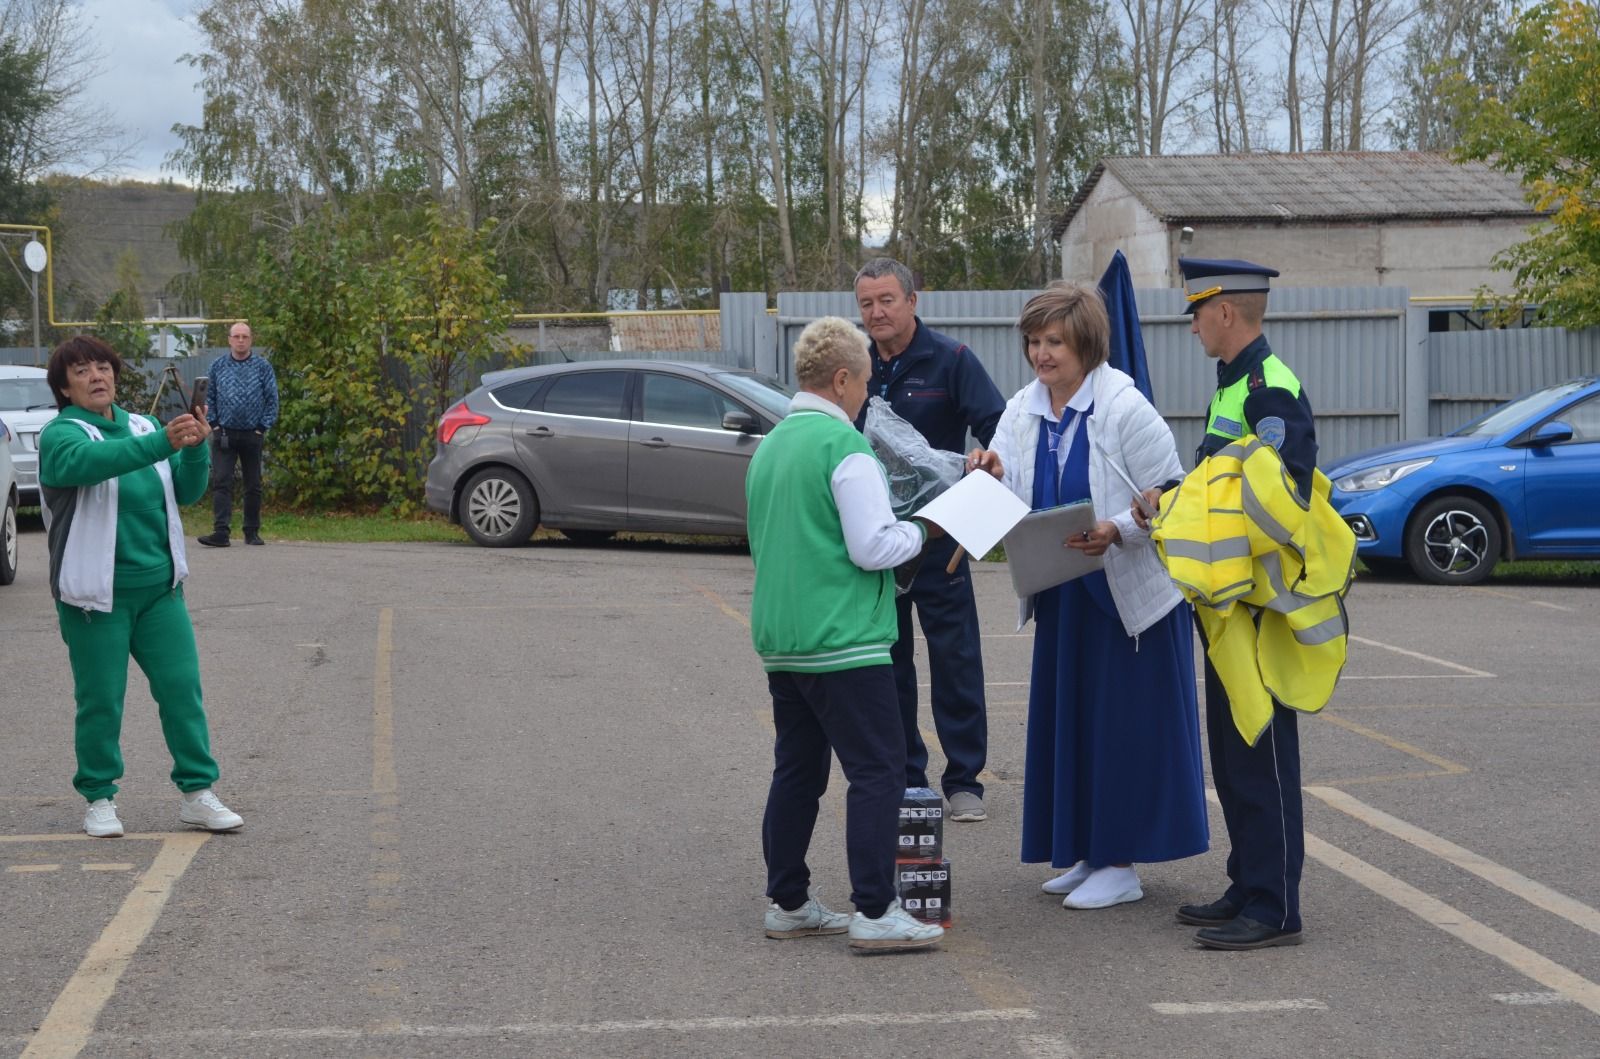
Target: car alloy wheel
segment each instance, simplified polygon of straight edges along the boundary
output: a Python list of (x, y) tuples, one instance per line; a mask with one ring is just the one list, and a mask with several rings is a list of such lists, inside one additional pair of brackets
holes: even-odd
[(7, 585), (13, 582), (17, 573), (18, 551), (16, 505), (13, 499), (7, 497), (0, 521), (0, 585)]
[(1493, 515), (1479, 502), (1464, 496), (1452, 496), (1433, 500), (1417, 513), (1407, 544), (1407, 557), (1417, 576), (1437, 584), (1474, 584), (1487, 579), (1498, 560), (1501, 544), (1499, 527)]

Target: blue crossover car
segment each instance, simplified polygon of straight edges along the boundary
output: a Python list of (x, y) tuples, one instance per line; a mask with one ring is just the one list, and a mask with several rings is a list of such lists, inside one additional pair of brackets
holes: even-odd
[(1503, 405), (1447, 435), (1375, 448), (1343, 459), (1327, 471), (1333, 483), (1332, 502), (1356, 534), (1360, 559), (1376, 573), (1409, 570), (1428, 582), (1452, 585), (1474, 584), (1487, 578), (1499, 559), (1600, 559), (1600, 378), (1578, 379), (1529, 393)]

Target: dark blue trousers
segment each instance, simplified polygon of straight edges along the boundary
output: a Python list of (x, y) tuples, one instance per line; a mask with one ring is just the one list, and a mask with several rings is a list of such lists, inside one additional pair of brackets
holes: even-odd
[(914, 635), (911, 616), (914, 603), (928, 647), (932, 720), (947, 762), (941, 784), (946, 797), (962, 790), (982, 796), (983, 786), (978, 777), (986, 762), (987, 730), (980, 632), (968, 558), (964, 556), (953, 575), (944, 572), (957, 545), (951, 538), (943, 538), (929, 545), (910, 591), (897, 599), (899, 635), (892, 652), (895, 683), (905, 737), (906, 787), (929, 787), (927, 775), (928, 752), (917, 723), (918, 695)]
[(1229, 698), (1209, 658), (1205, 665), (1207, 731), (1213, 778), (1231, 844), (1226, 870), (1231, 883), (1224, 897), (1249, 918), (1286, 931), (1300, 931), (1299, 887), (1304, 861), (1304, 837), (1299, 746), (1296, 712), (1275, 704), (1273, 720), (1253, 748), (1247, 744), (1234, 725)]
[(846, 852), (855, 908), (872, 919), (881, 916), (896, 895), (894, 872), (900, 806), (904, 791), (904, 745), (895, 701), (892, 667), (881, 665), (820, 674), (774, 672), (767, 674), (774, 707), (775, 765), (763, 822), (763, 851), (768, 873), (767, 896), (788, 910), (805, 902), (811, 878), (806, 856), (830, 770), (830, 751), (837, 756), (848, 786), (846, 801)]

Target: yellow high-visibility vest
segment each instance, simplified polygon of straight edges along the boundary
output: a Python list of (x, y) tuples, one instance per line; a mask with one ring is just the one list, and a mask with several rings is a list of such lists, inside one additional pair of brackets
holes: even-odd
[(1174, 489), (1163, 496), (1151, 535), (1174, 583), (1195, 607), (1207, 641), (1207, 653), (1229, 696), (1234, 723), (1247, 744), (1254, 745), (1271, 721), (1274, 699), (1286, 707), (1306, 712), (1319, 711), (1330, 699), (1347, 656), (1348, 620), (1343, 601), (1354, 574), (1355, 536), (1329, 503), (1330, 481), (1316, 470), (1310, 502), (1302, 500), (1276, 449), (1250, 434), (1207, 458)]

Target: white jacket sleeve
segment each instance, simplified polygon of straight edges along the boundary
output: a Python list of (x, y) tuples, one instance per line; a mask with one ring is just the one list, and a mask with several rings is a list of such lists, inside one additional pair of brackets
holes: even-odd
[(853, 453), (840, 462), (831, 475), (831, 490), (838, 510), (849, 557), (856, 566), (869, 571), (889, 569), (915, 557), (922, 549), (925, 537), (924, 529), (916, 523), (896, 519), (882, 468), (876, 459), (864, 453)]
[[(1184, 476), (1171, 430), (1152, 404), (1135, 390), (1129, 389), (1123, 396), (1117, 419), (1119, 454), (1131, 479), (1146, 489)], [(1148, 541), (1149, 531), (1138, 527), (1126, 505), (1111, 517), (1121, 534), (1123, 547), (1136, 547)]]

